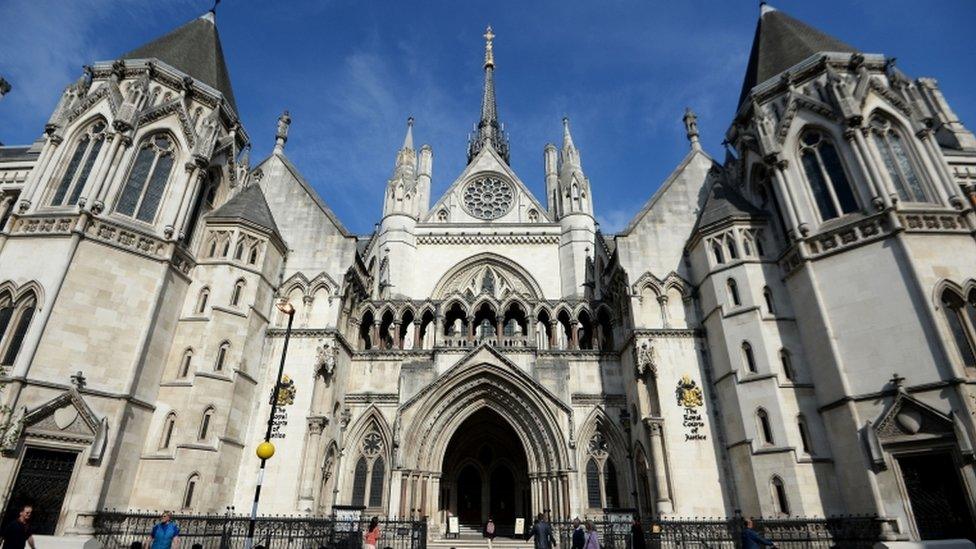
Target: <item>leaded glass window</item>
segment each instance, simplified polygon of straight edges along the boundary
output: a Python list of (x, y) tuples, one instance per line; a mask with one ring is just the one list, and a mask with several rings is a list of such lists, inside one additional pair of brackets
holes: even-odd
[(381, 507), (383, 499), (383, 489), (385, 474), (385, 464), (382, 457), (378, 457), (373, 463), (372, 470), (370, 477), (370, 488), (369, 507)]
[(469, 183), (465, 188), (463, 194), (463, 204), (468, 213), (477, 218), (485, 220), (497, 219), (510, 211), (514, 203), (515, 197), (515, 190), (512, 184), (500, 178), (493, 176), (484, 176)]
[(362, 439), (359, 449), (359, 458), (355, 465), (351, 505), (367, 505), (371, 507), (382, 507), (383, 501), (386, 469), (384, 455), (385, 444), (374, 423)]
[(880, 116), (874, 116), (870, 122), (871, 134), (880, 154), (886, 170), (901, 200), (908, 202), (931, 202), (913, 161), (910, 157), (905, 143), (900, 133), (894, 129), (890, 121)]
[(847, 177), (837, 150), (830, 140), (819, 130), (809, 130), (802, 135), (800, 149), (801, 163), (818, 211), (822, 220), (828, 220), (858, 210), (857, 201), (850, 183)]
[(139, 149), (136, 158), (116, 207), (117, 212), (144, 222), (152, 222), (160, 205), (167, 181), (175, 160), (175, 147), (171, 138), (164, 134), (157, 134), (144, 140)]
[(601, 508), (600, 481), (600, 477), (598, 467), (594, 459), (590, 459), (587, 464), (586, 471), (587, 499), (589, 508)]
[(589, 457), (586, 468), (587, 503), (590, 508), (595, 509), (611, 507), (616, 507), (619, 503), (619, 495), (616, 470), (609, 449), (609, 442), (601, 427), (594, 432), (589, 441), (587, 448)]
[(50, 204), (54, 206), (76, 205), (82, 191), (105, 140), (106, 123), (99, 121), (90, 126), (79, 139), (55, 190)]
[(966, 317), (976, 317), (976, 313), (970, 315), (966, 315), (966, 309), (973, 309), (973, 303), (967, 304), (962, 297), (952, 290), (947, 289), (943, 291), (941, 298), (943, 312), (955, 344), (961, 355), (966, 366), (976, 366), (976, 338), (974, 338), (974, 327), (971, 323), (976, 319)]
[(20, 350), (36, 309), (36, 300), (33, 295), (29, 296), (20, 300), (8, 318), (7, 324), (13, 326), (13, 331), (7, 334), (3, 341), (0, 341), (6, 348), (0, 365), (8, 366), (13, 364)]
[(362, 506), (365, 502), (365, 497), (368, 466), (365, 457), (361, 456), (356, 463), (354, 474), (353, 484), (352, 499), (351, 504), (354, 506)]

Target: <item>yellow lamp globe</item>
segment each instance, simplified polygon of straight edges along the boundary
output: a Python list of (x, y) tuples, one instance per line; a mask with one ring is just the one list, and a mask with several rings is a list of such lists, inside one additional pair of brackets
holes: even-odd
[(257, 446), (256, 450), (256, 454), (260, 459), (265, 460), (269, 459), (274, 455), (275, 451), (275, 446), (271, 442), (265, 441)]

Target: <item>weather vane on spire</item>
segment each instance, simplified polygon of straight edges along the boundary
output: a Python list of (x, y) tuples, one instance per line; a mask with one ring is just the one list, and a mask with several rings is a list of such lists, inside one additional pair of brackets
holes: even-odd
[(483, 35), (486, 40), (485, 61), (485, 68), (494, 67), (493, 52), (493, 44), (492, 42), (495, 36), (490, 25), (486, 28), (486, 33)]

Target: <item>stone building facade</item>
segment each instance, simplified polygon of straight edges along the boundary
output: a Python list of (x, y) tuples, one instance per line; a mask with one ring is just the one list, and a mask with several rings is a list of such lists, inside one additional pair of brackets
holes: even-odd
[(250, 166), (249, 137), (240, 122), (213, 15), (209, 13), (118, 59), (93, 64), (66, 90), (39, 140), (26, 147), (0, 147), (0, 349), (10, 413), (0, 458), (0, 482), (10, 504), (34, 501), (40, 530), (83, 533), (101, 508), (168, 508), (204, 514), (249, 509), (259, 466), (252, 449), (263, 436), (287, 330), (275, 300), (288, 300), (296, 309), (273, 436), (278, 454), (268, 463), (261, 512), (326, 515), (337, 505), (363, 505), (371, 515), (427, 517), (438, 536), (449, 515), (474, 524), (492, 515), (501, 526), (544, 510), (559, 518), (599, 515), (615, 507), (668, 516), (873, 514), (898, 538), (971, 533), (976, 495), (972, 442), (976, 433), (976, 138), (960, 123), (933, 79), (909, 79), (884, 55), (865, 54), (768, 6), (762, 9), (738, 108), (721, 162), (701, 149), (694, 112), (685, 113), (689, 152), (626, 228), (616, 235), (601, 233), (581, 156), (564, 119), (561, 144), (543, 147), (544, 199), (538, 200), (511, 167), (495, 94), (494, 34), (487, 32), (480, 119), (469, 139), (467, 166), (440, 197), (431, 196), (433, 150), (414, 143), (412, 118), (386, 187), (382, 217), (371, 235), (348, 231), (285, 154), (290, 118), (281, 116), (271, 156)]

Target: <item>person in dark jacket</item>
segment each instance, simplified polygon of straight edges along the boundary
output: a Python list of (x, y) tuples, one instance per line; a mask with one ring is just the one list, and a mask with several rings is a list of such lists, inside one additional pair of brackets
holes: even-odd
[(742, 549), (760, 549), (761, 546), (768, 546), (776, 548), (775, 544), (771, 541), (761, 536), (753, 529), (754, 525), (752, 519), (745, 519), (744, 526), (741, 537), (742, 545), (741, 544)]
[(631, 529), (632, 545), (632, 549), (645, 549), (646, 547), (643, 527), (639, 516), (635, 515), (634, 518)]
[(528, 539), (534, 538), (534, 549), (550, 549), (555, 548), (557, 544), (550, 525), (545, 519), (543, 514), (539, 513), (530, 533)]
[(30, 545), (31, 549), (35, 549), (32, 530), (30, 524), (33, 509), (30, 505), (25, 505), (20, 508), (17, 518), (5, 525), (0, 535), (3, 539), (3, 547), (6, 549), (24, 549), (26, 545)]
[(586, 539), (585, 529), (581, 523), (579, 518), (573, 518), (572, 549), (583, 549)]

